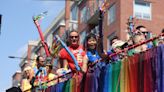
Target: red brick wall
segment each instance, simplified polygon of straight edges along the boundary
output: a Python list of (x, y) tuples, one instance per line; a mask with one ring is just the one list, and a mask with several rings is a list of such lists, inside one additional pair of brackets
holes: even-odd
[(133, 16), (133, 0), (126, 0), (126, 2), (121, 0), (120, 1), (120, 14), (119, 12), (120, 16), (120, 32), (119, 36), (122, 40), (126, 40), (126, 34), (125, 30), (127, 29), (127, 25), (126, 24), (128, 21), (129, 16)]
[(84, 1), (79, 5), (78, 18), (78, 29), (79, 33), (83, 31), (83, 30), (87, 30), (88, 28), (88, 27), (87, 23), (86, 23), (83, 22), (82, 24), (80, 20), (81, 16), (81, 11), (85, 6), (89, 7), (89, 3), (88, 5), (89, 1), (85, 2), (87, 1), (84, 2)]
[(30, 65), (31, 53), (32, 45), (28, 45), (27, 52), (27, 57), (28, 59), (27, 60)]
[(70, 14), (71, 9), (70, 6), (71, 1), (70, 0), (66, 0), (65, 7), (65, 18), (66, 30), (68, 30), (69, 26)]
[[(155, 34), (159, 34), (160, 33), (162, 28), (164, 28), (164, 11), (160, 10), (163, 9), (164, 9), (164, 6), (160, 5), (164, 3), (164, 1), (162, 0), (151, 0), (152, 4), (152, 20), (146, 20), (138, 19), (136, 23), (136, 26), (141, 25), (143, 25), (147, 27), (147, 29)], [(121, 31), (120, 35), (121, 39), (124, 39), (125, 38), (125, 34), (124, 30), (126, 29), (126, 24), (124, 23), (127, 23), (127, 20), (130, 15), (133, 15), (133, 1), (131, 0), (127, 0), (127, 2), (121, 0), (121, 15), (120, 13), (121, 17)], [(146, 1), (151, 1), (149, 0), (148, 0)]]
[[(109, 6), (106, 13), (105, 13), (103, 25), (104, 31), (103, 29), (104, 35), (104, 42), (103, 40), (104, 44), (104, 48), (107, 49), (108, 49), (107, 46), (108, 41), (107, 43), (108, 40), (107, 37), (114, 32), (116, 32), (116, 35), (119, 36), (120, 36), (119, 32), (120, 28), (120, 1), (118, 0), (110, 0), (109, 2)], [(113, 23), (109, 24), (108, 15), (109, 8), (113, 5), (115, 4), (116, 6), (116, 19)]]

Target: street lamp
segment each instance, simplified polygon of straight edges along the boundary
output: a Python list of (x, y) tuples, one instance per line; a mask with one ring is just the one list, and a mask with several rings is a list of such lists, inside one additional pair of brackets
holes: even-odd
[(37, 59), (26, 58), (13, 56), (8, 56), (8, 58), (15, 59), (24, 59), (31, 60), (35, 60)]
[[(17, 57), (17, 56), (8, 56), (8, 58), (10, 58), (10, 59), (20, 59), (20, 60), (24, 60), (20, 62), (19, 66), (21, 67), (22, 70), (25, 65), (25, 64), (30, 64), (31, 62), (28, 62), (27, 60), (32, 60), (32, 61), (35, 61), (36, 59), (31, 59), (31, 58), (23, 58), (23, 57)], [(24, 61), (25, 60), (25, 61)]]

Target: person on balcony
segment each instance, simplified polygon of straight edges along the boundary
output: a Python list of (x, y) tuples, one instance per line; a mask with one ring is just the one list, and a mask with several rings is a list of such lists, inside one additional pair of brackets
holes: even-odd
[(29, 92), (33, 92), (31, 91), (32, 87), (31, 83), (30, 83), (34, 77), (34, 73), (33, 69), (29, 66), (26, 66), (23, 71), (23, 78), (21, 82), (21, 90), (24, 92), (24, 91)]
[[(98, 83), (99, 85), (98, 80), (100, 75), (100, 71), (102, 66), (106, 64), (105, 63), (100, 61), (102, 60), (98, 53), (97, 48), (97, 39), (96, 35), (95, 35), (91, 33), (86, 37), (85, 41), (84, 46), (86, 50), (88, 59), (88, 69), (86, 74), (85, 87), (84, 92), (98, 92)], [(87, 88), (90, 87), (90, 89)]]
[(58, 77), (57, 76), (57, 75), (54, 74), (52, 70), (53, 70), (53, 68), (52, 64), (46, 64), (47, 77), (47, 81), (49, 81), (47, 84), (48, 87), (53, 85), (57, 84), (57, 80), (53, 80)]
[(79, 44), (79, 38), (80, 40), (79, 33), (75, 30), (71, 31), (70, 32), (68, 38), (69, 45), (68, 47), (69, 49), (75, 57), (77, 61), (78, 65), (81, 69), (80, 71), (77, 71), (73, 60), (70, 55), (69, 55), (65, 49), (66, 48), (61, 49), (59, 53), (59, 58), (62, 60), (63, 64), (64, 62), (63, 67), (67, 69), (71, 69), (71, 70), (73, 74), (73, 79), (77, 80), (76, 81), (76, 86), (75, 88), (76, 92), (80, 92), (81, 88), (81, 85), (84, 73), (87, 71), (87, 63), (88, 61), (86, 53), (83, 49), (84, 48), (80, 45)]
[[(136, 27), (137, 34), (140, 33), (144, 35), (145, 36), (145, 40), (149, 40), (150, 39), (154, 37), (152, 36), (155, 36), (152, 32), (148, 31), (146, 27), (142, 25), (140, 25)], [(152, 48), (154, 46), (152, 45), (156, 45), (152, 43), (154, 42), (150, 42), (148, 43), (147, 44), (147, 48)]]
[[(145, 36), (141, 33), (136, 33), (138, 34), (135, 34), (133, 38), (134, 44), (139, 44), (145, 41), (146, 41), (146, 40)], [(148, 49), (148, 45), (146, 44), (144, 44), (135, 48), (134, 49), (135, 53), (139, 53), (147, 50)]]
[(37, 56), (36, 61), (36, 67), (32, 68), (34, 69), (34, 72), (35, 76), (32, 81), (32, 86), (36, 85), (40, 87), (37, 88), (37, 90), (41, 90), (40, 91), (45, 89), (46, 86), (42, 85), (41, 84), (46, 82), (47, 80), (47, 72), (45, 66), (45, 62), (44, 64), (45, 60), (42, 56)]

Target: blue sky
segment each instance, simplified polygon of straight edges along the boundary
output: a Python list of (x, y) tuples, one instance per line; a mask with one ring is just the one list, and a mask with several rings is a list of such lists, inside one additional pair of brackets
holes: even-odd
[(2, 14), (2, 23), (0, 39), (0, 92), (6, 92), (4, 91), (10, 87), (11, 87), (11, 80), (12, 80), (11, 76), (18, 70), (20, 70), (19, 66), (20, 60), (18, 59), (11, 59), (7, 57), (10, 56), (16, 56), (21, 57), (23, 53), (24, 52), (25, 52), (27, 48), (27, 44), (29, 40), (37, 40), (38, 37), (39, 39), (39, 35), (37, 30), (32, 20), (32, 16), (40, 13), (46, 11), (48, 11), (48, 15), (42, 21), (41, 26), (43, 31), (48, 27), (53, 20), (59, 13), (64, 7), (65, 3), (64, 0), (1, 0), (0, 3), (0, 14)]

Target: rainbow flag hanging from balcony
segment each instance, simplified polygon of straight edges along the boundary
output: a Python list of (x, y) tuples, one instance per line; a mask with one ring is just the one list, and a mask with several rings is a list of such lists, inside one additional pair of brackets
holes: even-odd
[[(82, 92), (164, 92), (164, 71), (163, 73), (164, 67), (164, 62), (163, 64), (164, 58), (164, 45), (160, 45), (160, 46), (151, 49), (145, 52), (138, 54), (133, 55), (135, 56), (130, 56), (116, 62), (109, 63), (104, 67), (102, 68), (100, 76), (102, 77), (98, 78), (100, 80), (98, 84), (99, 88), (98, 91), (90, 91), (92, 89), (91, 85), (93, 84), (91, 83), (86, 87), (89, 91), (83, 91), (82, 89)], [(48, 92), (79, 92), (76, 88), (78, 82), (80, 78), (80, 76), (76, 76), (68, 80), (49, 87), (49, 90), (51, 91), (45, 91)], [(81, 86), (83, 86), (88, 83), (82, 83)], [(95, 76), (97, 76), (96, 74), (95, 72)], [(89, 79), (84, 79), (87, 80)]]

